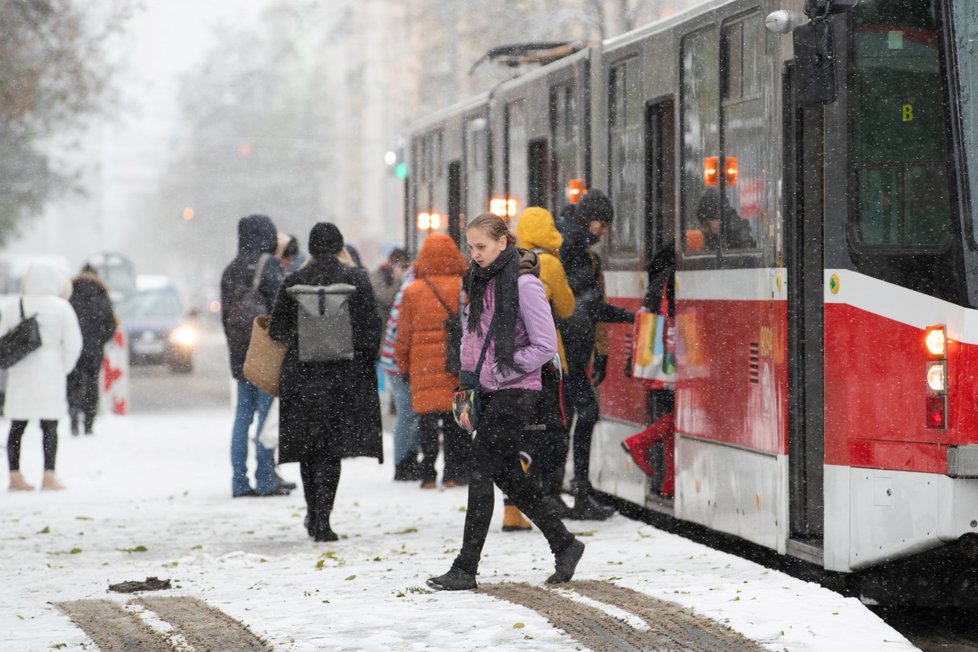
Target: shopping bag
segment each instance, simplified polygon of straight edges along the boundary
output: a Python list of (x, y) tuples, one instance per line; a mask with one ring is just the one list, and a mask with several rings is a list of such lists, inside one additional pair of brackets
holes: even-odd
[(21, 320), (16, 326), (0, 338), (0, 368), (6, 369), (12, 366), (42, 345), (36, 314), (28, 318), (24, 315), (23, 300), (19, 301)]
[(279, 390), (278, 384), (282, 364), (286, 351), (286, 346), (272, 339), (269, 334), (268, 329), (270, 318), (266, 315), (260, 315), (255, 318), (243, 369), (245, 379), (261, 390), (273, 396), (278, 396)]
[(675, 382), (676, 365), (675, 360), (675, 323), (674, 319), (651, 312), (645, 307), (641, 307), (636, 313), (633, 325), (632, 342), (632, 378), (644, 381), (656, 388), (667, 386)]

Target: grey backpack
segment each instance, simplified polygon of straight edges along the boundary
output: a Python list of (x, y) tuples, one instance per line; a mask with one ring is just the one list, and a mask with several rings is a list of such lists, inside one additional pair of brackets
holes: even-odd
[(298, 327), (298, 346), (299, 360), (303, 362), (317, 362), (353, 360), (354, 354), (351, 317), (349, 307), (349, 298), (357, 288), (348, 284), (337, 283), (325, 286), (296, 285), (288, 288), (287, 292), (295, 299), (298, 305), (297, 323)]

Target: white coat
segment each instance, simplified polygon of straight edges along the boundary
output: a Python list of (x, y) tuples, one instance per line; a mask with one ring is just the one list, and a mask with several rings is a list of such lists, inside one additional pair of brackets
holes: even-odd
[[(82, 337), (75, 312), (67, 300), (71, 292), (71, 283), (67, 271), (48, 263), (33, 263), (22, 279), (22, 298), (25, 316), (37, 315), (42, 346), (8, 369), (4, 410), (4, 416), (9, 420), (59, 419), (67, 413), (66, 378), (75, 366), (82, 348)], [(19, 300), (12, 300), (5, 305), (0, 316), (0, 335), (5, 334), (21, 321)]]

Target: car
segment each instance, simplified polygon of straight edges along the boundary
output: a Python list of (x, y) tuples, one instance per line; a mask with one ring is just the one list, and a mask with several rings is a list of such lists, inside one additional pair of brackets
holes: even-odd
[(173, 373), (189, 373), (193, 371), (193, 358), (200, 337), (194, 314), (185, 314), (177, 289), (167, 277), (139, 275), (136, 280), (136, 290), (118, 305), (117, 311), (129, 342), (130, 364), (166, 364)]

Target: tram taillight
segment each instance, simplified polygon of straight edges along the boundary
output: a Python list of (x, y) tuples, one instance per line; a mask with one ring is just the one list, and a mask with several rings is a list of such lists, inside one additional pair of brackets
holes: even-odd
[(433, 231), (441, 228), (441, 215), (435, 212), (420, 212), (417, 217), (417, 229), (424, 231)]
[(925, 365), (926, 401), (926, 427), (932, 429), (947, 429), (947, 387), (946, 330), (943, 325), (926, 327), (924, 337), (924, 345), (930, 359)]

